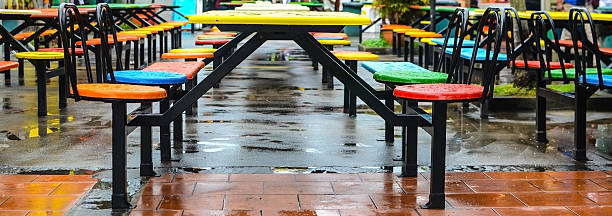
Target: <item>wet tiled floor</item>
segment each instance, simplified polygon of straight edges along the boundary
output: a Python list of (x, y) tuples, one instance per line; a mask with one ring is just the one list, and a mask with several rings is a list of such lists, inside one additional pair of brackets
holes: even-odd
[(171, 174), (151, 179), (145, 187), (135, 209), (129, 215), (256, 215), (266, 216), (285, 215), (324, 216), (415, 215), (425, 216), (442, 215), (504, 216), (509, 215), (529, 216), (534, 215), (612, 215), (612, 192), (609, 188), (612, 177), (612, 172), (594, 171), (568, 171), (560, 172), (447, 172), (446, 193), (447, 208), (443, 210), (431, 210), (419, 208), (428, 201), (429, 182), (427, 173), (422, 173), (417, 177), (401, 178), (392, 173), (322, 174)]
[(14, 216), (21, 215), (26, 215), (30, 216), (37, 215), (63, 215), (71, 210), (92, 188), (96, 184), (97, 180), (89, 175), (0, 175), (0, 215), (10, 215)]

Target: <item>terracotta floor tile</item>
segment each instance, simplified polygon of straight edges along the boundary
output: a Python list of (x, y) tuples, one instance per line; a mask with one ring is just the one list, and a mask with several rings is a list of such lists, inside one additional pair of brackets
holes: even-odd
[(594, 206), (590, 207), (582, 206), (580, 207), (568, 207), (568, 208), (576, 213), (581, 216), (598, 216), (611, 215), (612, 211), (612, 206)]
[(263, 182), (234, 182), (230, 183), (222, 182), (209, 182), (205, 183), (201, 182), (198, 182), (195, 187), (194, 195), (205, 194), (263, 194)]
[(609, 178), (605, 178), (591, 179), (590, 180), (599, 185), (606, 188), (606, 189), (611, 190), (612, 190), (612, 177), (607, 177)]
[(144, 195), (191, 195), (194, 190), (195, 184), (196, 183), (193, 182), (189, 183), (150, 183), (145, 186), (142, 193)]
[(544, 172), (485, 172), (485, 174), (493, 179), (506, 179), (527, 180), (535, 180), (539, 179), (548, 180), (552, 180), (552, 177), (548, 175)]
[(415, 209), (390, 209), (384, 210), (376, 209), (378, 210), (358, 209), (353, 209), (349, 210), (342, 210), (340, 211), (342, 216), (418, 216), (418, 214)]
[(336, 194), (403, 194), (402, 188), (395, 182), (332, 182), (332, 185)]
[(205, 216), (203, 215), (210, 216), (260, 216), (260, 212), (258, 211), (240, 211), (238, 210), (234, 211), (214, 210), (185, 210), (182, 216)]
[(482, 192), (536, 192), (540, 190), (531, 184), (527, 181), (523, 180), (465, 180), (464, 182), (472, 189), (477, 193)]
[(470, 209), (472, 208), (460, 209), (447, 208), (445, 209), (417, 209), (421, 216), (476, 216), (497, 216), (497, 214), (490, 208), (478, 208)]
[(73, 182), (73, 183), (77, 182), (86, 183), (93, 182), (97, 182), (97, 179), (93, 178), (89, 175), (41, 175), (32, 182)]
[(67, 212), (59, 211), (31, 211), (26, 215), (29, 216), (62, 216), (66, 215)]
[(422, 205), (426, 204), (428, 200), (428, 194), (408, 194), (404, 195), (371, 195), (372, 199), (378, 209), (401, 209), (418, 208)]
[(148, 183), (168, 183), (172, 182), (173, 178), (174, 178), (174, 174), (164, 174), (163, 176), (157, 177), (153, 177), (149, 179)]
[(164, 196), (164, 197), (158, 209), (160, 210), (164, 209), (181, 210), (181, 209), (188, 210), (221, 210), (223, 207), (224, 195), (204, 195), (188, 196), (178, 195)]
[(518, 216), (516, 215), (525, 216), (553, 216), (551, 215), (558, 216), (574, 216), (576, 215), (565, 207), (522, 207), (518, 208), (494, 208), (501, 216)]
[(552, 192), (550, 193), (514, 193), (515, 196), (529, 206), (574, 206), (597, 205), (592, 201), (576, 192)]
[(227, 182), (229, 179), (229, 174), (195, 174), (190, 173), (186, 174), (176, 174), (174, 178), (173, 182), (179, 183), (180, 182)]
[(153, 210), (132, 210), (129, 215), (132, 216), (181, 216), (182, 214), (182, 210), (161, 210), (157, 211)]
[(555, 181), (547, 180), (530, 180), (529, 182), (544, 191), (606, 191), (607, 189), (600, 186), (596, 184), (591, 181), (583, 179), (568, 179), (566, 180), (558, 180), (560, 181), (554, 180)]
[(295, 180), (295, 175), (291, 174), (231, 174), (229, 177), (231, 183), (232, 182), (245, 182), (243, 181), (252, 182), (279, 182), (277, 181), (284, 182), (294, 182)]
[(296, 174), (295, 179), (296, 177), (296, 181), (311, 181), (309, 182), (316, 181), (344, 181), (357, 182), (361, 181), (361, 180), (357, 174), (346, 174), (326, 173), (322, 173), (320, 174)]
[(554, 178), (559, 180), (566, 179), (584, 179), (603, 178), (612, 177), (612, 175), (610, 175), (605, 172), (601, 171), (556, 171), (554, 172), (545, 172), (545, 173)]
[(135, 209), (142, 210), (155, 210), (159, 205), (163, 197), (164, 196), (158, 195), (154, 196), (148, 195), (142, 195), (139, 200), (136, 204)]
[(224, 209), (231, 210), (276, 210), (280, 209), (285, 210), (298, 210), (299, 208), (297, 197), (297, 195), (226, 195), (226, 197)]
[(582, 195), (586, 197), (600, 205), (612, 205), (612, 192), (587, 192), (589, 193), (583, 192)]
[(333, 195), (334, 193), (330, 182), (264, 182), (264, 194), (310, 194)]
[(27, 183), (31, 182), (39, 176), (40, 175), (30, 175), (10, 174), (0, 174), (0, 183)]
[(43, 210), (64, 211), (68, 210), (73, 207), (80, 198), (79, 196), (56, 196), (52, 197), (46, 196), (12, 196), (6, 201), (0, 205), (0, 210)]
[(265, 216), (340, 216), (339, 210), (300, 210), (296, 211), (282, 210), (263, 210), (262, 215)]
[[(370, 182), (389, 181), (396, 181), (399, 179), (398, 174), (392, 173), (358, 173), (359, 177), (365, 182)], [(423, 178), (420, 174), (418, 177)]]
[(26, 210), (1, 210), (0, 212), (0, 216), (24, 216), (29, 212)]
[[(482, 172), (446, 172), (445, 176), (445, 180), (447, 181), (452, 180), (467, 180), (486, 179), (491, 179), (491, 178), (487, 176)], [(431, 178), (430, 177), (430, 173), (423, 173), (423, 176), (427, 179)]]
[(477, 193), (473, 194), (446, 194), (446, 201), (456, 208), (471, 207), (521, 207), (526, 206), (509, 193)]
[[(413, 179), (400, 179), (399, 183), (406, 193), (429, 193), (430, 185), (428, 181), (425, 181)], [(445, 193), (474, 193), (466, 184), (461, 181), (456, 181), (445, 181)]]
[(301, 208), (304, 209), (374, 209), (375, 207), (370, 199), (368, 195), (298, 195)]
[(56, 188), (56, 189), (50, 194), (54, 196), (57, 195), (77, 195), (81, 196), (88, 192), (97, 183), (93, 182), (89, 182), (91, 183), (63, 183)]
[(56, 189), (61, 183), (24, 183), (22, 184), (0, 184), (0, 193), (10, 195), (48, 195)]

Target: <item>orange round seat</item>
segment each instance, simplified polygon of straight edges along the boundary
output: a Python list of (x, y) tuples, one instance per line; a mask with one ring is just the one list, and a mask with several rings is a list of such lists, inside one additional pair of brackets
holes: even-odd
[(19, 64), (18, 62), (8, 61), (0, 61), (0, 71), (4, 71), (9, 70), (15, 68), (16, 68), (20, 65)]
[(393, 95), (399, 98), (428, 101), (471, 100), (481, 98), (484, 89), (483, 86), (478, 85), (458, 84), (415, 84), (413, 85), (409, 85), (399, 86), (394, 89)]
[(600, 48), (600, 50), (602, 53), (603, 54), (607, 56), (612, 56), (612, 48)]
[[(540, 61), (527, 61), (527, 64), (528, 68), (535, 68), (539, 69), (540, 67)], [(510, 61), (510, 66), (514, 66), (522, 68), (525, 68), (525, 62), (522, 60), (516, 60), (515, 63), (511, 62)], [(559, 62), (550, 62), (549, 68), (552, 69), (561, 69), (561, 63)], [(573, 68), (573, 65), (570, 63), (564, 63), (564, 68)]]
[[(38, 49), (38, 51), (47, 52), (64, 52), (64, 48), (40, 48), (42, 49)], [(81, 48), (76, 48), (75, 51), (76, 55), (83, 55), (84, 53), (83, 49)], [(72, 54), (72, 49), (68, 49), (70, 54)]]
[(230, 39), (212, 39), (210, 40), (196, 40), (195, 43), (197, 45), (219, 45), (227, 43), (232, 40)]
[[(569, 47), (573, 47), (574, 45), (573, 46), (573, 41), (571, 40), (559, 40), (558, 43), (559, 46)], [(580, 41), (576, 41), (579, 43), (577, 43), (579, 48), (583, 47), (582, 46), (582, 43)], [(554, 40), (553, 43), (555, 42)]]
[(208, 58), (212, 58), (214, 57), (214, 53), (165, 53), (161, 55), (163, 59), (189, 59)]
[(18, 40), (23, 40), (29, 37), (35, 33), (33, 32), (25, 32), (23, 33), (19, 33), (14, 35), (14, 38)]
[[(132, 41), (139, 40), (139, 38), (134, 36), (118, 36), (117, 39), (120, 42)], [(101, 43), (102, 43), (100, 38), (93, 38), (86, 41), (87, 46), (88, 45), (101, 45)], [(110, 44), (114, 44), (114, 40), (111, 36), (109, 39), (108, 37), (108, 43)], [(82, 45), (82, 43), (81, 41), (77, 41), (75, 44), (78, 46)]]
[(152, 86), (122, 84), (100, 83), (88, 83), (84, 84), (78, 84), (77, 88), (79, 95), (83, 97), (94, 98), (106, 99), (143, 100), (157, 100), (162, 99), (167, 97), (167, 93), (163, 88)]
[(203, 33), (203, 35), (207, 35), (222, 36), (226, 36), (233, 37), (237, 35), (237, 33), (233, 32), (207, 32)]

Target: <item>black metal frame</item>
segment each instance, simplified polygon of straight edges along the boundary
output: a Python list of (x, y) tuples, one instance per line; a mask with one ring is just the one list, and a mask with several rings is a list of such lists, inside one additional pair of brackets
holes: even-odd
[[(563, 61), (564, 58), (560, 58), (563, 78), (559, 79), (553, 78), (551, 72), (539, 71), (537, 77), (536, 138), (536, 142), (540, 145), (545, 145), (549, 142), (546, 137), (546, 100), (550, 99), (567, 104), (573, 105), (574, 109), (574, 144), (575, 146), (573, 158), (578, 161), (587, 161), (586, 150), (586, 127), (587, 121), (586, 116), (588, 99), (598, 90), (611, 89), (612, 87), (604, 85), (600, 57), (603, 56), (599, 48), (597, 40), (597, 35), (594, 29), (594, 23), (590, 14), (586, 9), (580, 8), (572, 8), (570, 11), (570, 16), (568, 21), (572, 36), (575, 73), (575, 77), (567, 77)], [(550, 54), (553, 51), (557, 51), (561, 56), (557, 34), (553, 31), (555, 43), (546, 39), (546, 29), (555, 29), (554, 22), (546, 12), (541, 11), (531, 15), (536, 37), (540, 39), (544, 38), (545, 42), (544, 50), (539, 43), (536, 43), (540, 64), (542, 68), (549, 64)], [(559, 92), (546, 88), (546, 85), (552, 81), (562, 81), (565, 83), (574, 82), (575, 90), (574, 94)], [(595, 85), (586, 82), (586, 68), (594, 66), (597, 68), (599, 84)], [(585, 30), (587, 26), (592, 28), (591, 34), (592, 42), (589, 38)], [(580, 48), (577, 43), (583, 43)], [(595, 59), (595, 65), (592, 64)]]

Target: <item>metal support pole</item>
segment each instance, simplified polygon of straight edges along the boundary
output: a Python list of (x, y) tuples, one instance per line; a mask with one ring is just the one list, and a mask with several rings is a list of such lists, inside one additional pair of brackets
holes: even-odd
[[(152, 152), (152, 126), (141, 126), (141, 146), (140, 150), (141, 154), (140, 171), (140, 176), (155, 176), (156, 174), (153, 169)], [(150, 103), (142, 103), (141, 106), (144, 107), (146, 106), (150, 107), (153, 105)], [(151, 113), (150, 112), (145, 113)]]
[(586, 152), (586, 125), (587, 121), (586, 116), (586, 107), (588, 98), (586, 86), (578, 84), (575, 87), (575, 117), (574, 134), (575, 152), (574, 159), (578, 161), (587, 161)]
[(443, 209), (445, 206), (445, 171), (446, 137), (447, 104), (444, 102), (433, 102), (432, 113), (432, 119), (433, 129), (431, 151), (431, 163), (430, 186), (429, 202), (423, 208), (438, 209)]
[[(418, 168), (417, 163), (418, 136), (418, 126), (415, 121), (410, 121), (407, 125), (402, 127), (402, 170), (401, 177), (415, 177), (418, 175), (417, 168)], [(415, 108), (418, 106), (418, 102), (414, 102), (403, 100), (401, 101), (402, 107), (402, 114), (407, 114), (409, 108)]]
[(127, 177), (126, 160), (127, 156), (126, 145), (126, 131), (125, 126), (127, 119), (127, 107), (125, 103), (121, 102), (113, 102), (112, 105), (112, 192), (113, 190), (112, 199), (112, 209), (127, 209), (131, 207), (130, 203), (128, 202), (127, 185)]

